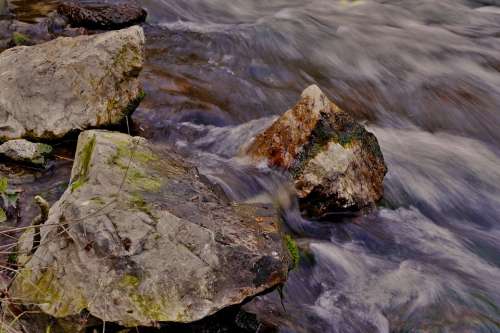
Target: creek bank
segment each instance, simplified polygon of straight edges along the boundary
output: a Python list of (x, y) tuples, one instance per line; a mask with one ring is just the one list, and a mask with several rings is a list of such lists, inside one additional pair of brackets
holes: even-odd
[(246, 154), (256, 161), (265, 163), (270, 166), (286, 170), (291, 174), (302, 209), (310, 216), (319, 216), (335, 210), (356, 210), (375, 205), (383, 197), (383, 180), (387, 170), (379, 145), (375, 136), (358, 123), (348, 114), (328, 99), (318, 87), (313, 85), (304, 90), (298, 103), (279, 118), (268, 128), (256, 136), (246, 149)]
[(283, 240), (279, 218), (275, 209), (267, 205), (234, 203), (211, 189), (211, 184), (192, 166), (184, 162), (167, 147), (158, 147), (141, 138), (115, 132), (91, 130), (80, 134), (70, 185), (59, 201), (51, 207), (40, 245), (13, 282), (9, 292), (12, 297), (24, 300), (25, 304), (40, 304), (35, 309), (61, 320), (72, 321), (87, 313), (92, 317), (130, 327), (139, 326), (154, 326), (159, 322), (177, 322), (186, 323), (196, 321), (284, 282), (292, 261)]
[(52, 140), (59, 139), (74, 131), (78, 131), (91, 127), (101, 127), (120, 123), (124, 117), (132, 112), (144, 96), (138, 78), (144, 62), (144, 49), (145, 37), (141, 27), (136, 26), (126, 29), (89, 36), (82, 36), (71, 38), (62, 37), (40, 45), (16, 47), (0, 53), (0, 140), (8, 140), (22, 138), (30, 138), (36, 140)]
[(110, 30), (119, 29), (142, 23), (144, 22), (147, 16), (147, 12), (142, 8), (130, 2), (115, 4), (97, 3), (81, 3), (73, 1), (65, 1), (58, 5), (57, 12), (67, 18), (72, 27), (82, 27), (90, 29), (105, 30)]

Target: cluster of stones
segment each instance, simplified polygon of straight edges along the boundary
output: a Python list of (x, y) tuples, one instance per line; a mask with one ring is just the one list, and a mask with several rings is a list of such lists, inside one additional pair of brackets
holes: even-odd
[[(155, 326), (160, 322), (193, 322), (283, 283), (293, 261), (282, 233), (281, 221), (275, 208), (267, 205), (235, 203), (215, 192), (195, 167), (184, 161), (167, 147), (159, 147), (143, 139), (116, 132), (88, 129), (118, 124), (134, 110), (144, 96), (138, 79), (145, 57), (145, 36), (141, 27), (134, 26), (120, 30), (74, 37), (62, 37), (38, 45), (16, 47), (0, 52), (0, 141), (0, 155), (11, 160), (43, 167), (50, 157), (51, 147), (45, 143), (59, 140), (75, 132), (80, 132), (70, 183), (64, 194), (49, 210), (43, 209), (34, 226), (23, 234), (18, 243), (18, 273), (10, 285), (9, 298), (22, 300), (22, 304), (4, 303), (15, 313), (24, 311), (44, 314), (23, 317), (18, 323), (29, 321), (23, 328), (29, 332), (45, 331), (49, 325), (51, 332), (79, 332), (99, 322), (112, 322), (126, 327)], [(43, 198), (37, 197), (41, 207), (48, 208)], [(70, 19), (75, 20), (75, 8)]]

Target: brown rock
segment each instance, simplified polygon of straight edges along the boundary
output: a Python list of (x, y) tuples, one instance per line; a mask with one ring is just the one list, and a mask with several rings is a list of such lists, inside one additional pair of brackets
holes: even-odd
[(292, 109), (287, 111), (266, 130), (257, 136), (247, 149), (247, 153), (255, 160), (265, 160), (270, 166), (285, 169), (292, 175), (301, 206), (309, 215), (321, 215), (333, 210), (358, 209), (373, 205), (383, 197), (383, 179), (387, 170), (376, 137), (327, 98), (317, 86), (309, 86), (302, 94), (301, 99)]

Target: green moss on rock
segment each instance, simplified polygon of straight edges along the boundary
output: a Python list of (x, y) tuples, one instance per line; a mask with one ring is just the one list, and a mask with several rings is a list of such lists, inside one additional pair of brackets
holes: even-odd
[(5, 177), (0, 177), (0, 194), (5, 193), (7, 191), (8, 187), (8, 179)]
[(18, 46), (23, 45), (25, 45), (29, 43), (31, 39), (26, 35), (22, 33), (18, 32), (13, 32), (12, 35), (12, 40), (14, 44)]
[(41, 143), (40, 142), (37, 146), (37, 153), (41, 155), (47, 155), (51, 154), (53, 149), (50, 145)]
[[(165, 313), (165, 308), (163, 304), (159, 304), (152, 296), (142, 293), (139, 289), (140, 283), (141, 283), (140, 279), (136, 276), (128, 274), (125, 274), (120, 281), (120, 286), (127, 290), (128, 296), (131, 302), (137, 310), (144, 316), (150, 318), (154, 320), (161, 321), (169, 320)], [(132, 326), (136, 323), (126, 323), (130, 326)]]
[(120, 281), (120, 285), (126, 288), (127, 287), (132, 287), (137, 288), (140, 284), (140, 279), (137, 277), (133, 275), (127, 274), (126, 273)]
[(116, 165), (127, 173), (126, 178), (127, 183), (141, 190), (152, 192), (157, 192), (160, 190), (162, 183), (161, 178), (156, 176), (147, 174), (145, 171), (150, 165), (150, 164), (159, 161), (158, 157), (151, 151), (135, 146), (128, 141), (115, 141), (114, 143), (117, 148), (116, 153), (109, 160), (109, 164)]
[(161, 188), (162, 183), (160, 178), (148, 175), (147, 175), (140, 170), (136, 169), (129, 169), (127, 173), (127, 182), (133, 186), (140, 189), (150, 192), (158, 192)]
[(284, 239), (285, 243), (286, 246), (291, 256), (293, 265), (292, 269), (298, 267), (300, 260), (300, 254), (299, 249), (294, 239), (289, 235), (285, 235)]
[(0, 223), (6, 222), (7, 220), (7, 215), (4, 209), (2, 208), (0, 208)]
[(82, 186), (87, 180), (89, 170), (93, 152), (96, 142), (96, 138), (94, 135), (84, 146), (79, 152), (79, 159), (78, 174), (76, 179), (72, 181), (71, 188), (72, 192), (76, 190)]
[[(16, 279), (13, 287), (17, 289), (17, 294), (22, 296), (24, 300), (37, 304), (42, 304), (46, 307), (50, 308), (53, 316), (57, 318), (63, 318), (78, 313), (87, 307), (88, 303), (83, 295), (72, 290), (65, 290), (63, 295), (58, 283), (53, 267), (49, 267), (38, 276), (35, 279), (30, 269), (24, 269), (20, 270)], [(66, 302), (69, 298), (72, 302)]]

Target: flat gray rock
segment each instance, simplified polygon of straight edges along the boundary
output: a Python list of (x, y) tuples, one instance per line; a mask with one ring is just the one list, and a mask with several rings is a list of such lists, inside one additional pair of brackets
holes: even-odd
[(49, 42), (33, 46), (22, 46), (13, 48), (0, 53), (0, 140), (24, 138), (45, 139), (58, 139), (73, 131), (119, 123), (126, 115), (134, 110), (143, 95), (137, 76), (142, 68), (144, 60), (144, 48), (145, 38), (142, 28), (135, 26), (125, 29), (91, 36), (61, 37)]
[(80, 134), (70, 185), (59, 201), (51, 208), (48, 220), (43, 227), (41, 244), (13, 282), (10, 292), (11, 297), (22, 300), (27, 304), (40, 304), (36, 308), (56, 318), (73, 318), (86, 310), (94, 317), (126, 326), (153, 326), (157, 321), (190, 322), (198, 320), (230, 305), (240, 303), (246, 299), (285, 281), (291, 258), (280, 231), (280, 219), (272, 206), (233, 203), (216, 193), (192, 165), (187, 164), (166, 148), (160, 148), (148, 143), (145, 139), (114, 132), (91, 130)]

